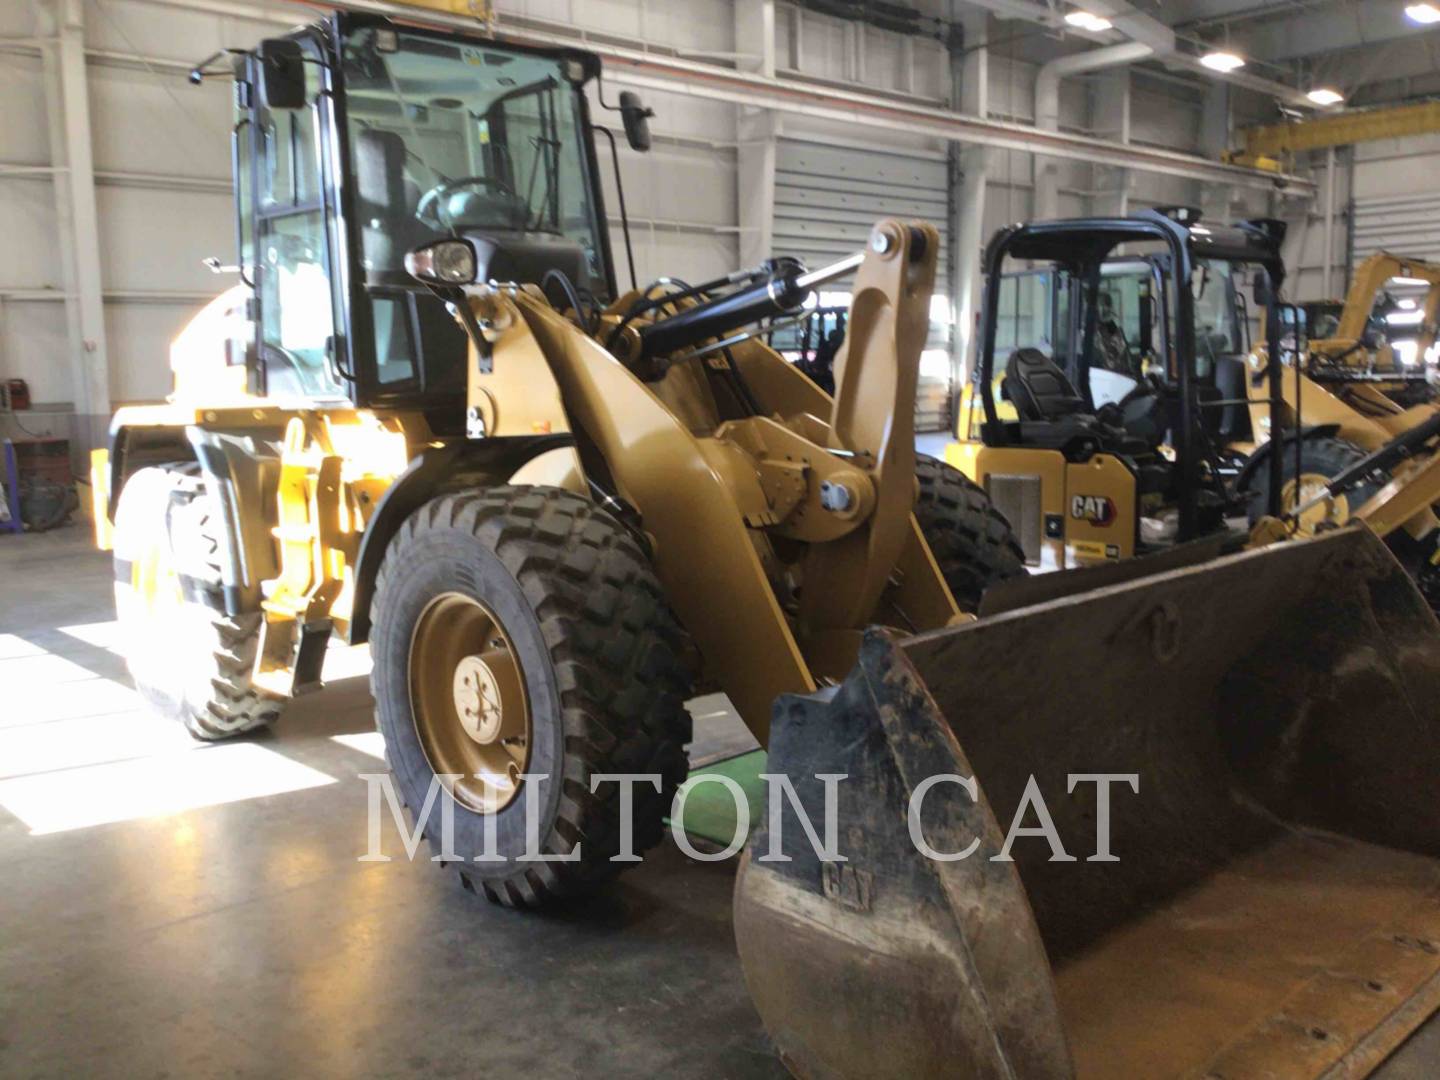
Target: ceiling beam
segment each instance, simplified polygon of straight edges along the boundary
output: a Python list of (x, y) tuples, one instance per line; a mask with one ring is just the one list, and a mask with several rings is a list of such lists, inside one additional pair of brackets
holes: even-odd
[[(659, 91), (832, 120), (868, 128), (895, 130), (967, 144), (1036, 153), (1201, 181), (1284, 191), (1299, 197), (1313, 198), (1317, 186), (1310, 179), (1235, 166), (1188, 154), (1057, 131), (1042, 131), (1030, 125), (983, 118), (879, 95), (821, 85), (800, 79), (771, 77), (686, 58), (619, 45), (553, 27), (529, 28), (519, 17), (508, 17), (499, 29), (499, 37), (520, 42), (577, 47), (596, 52), (605, 63), (607, 78)], [(332, 0), (323, 6), (384, 14), (405, 20), (476, 32), (476, 19), (388, 0)], [(214, 10), (231, 6), (226, 0), (157, 0), (169, 6)]]

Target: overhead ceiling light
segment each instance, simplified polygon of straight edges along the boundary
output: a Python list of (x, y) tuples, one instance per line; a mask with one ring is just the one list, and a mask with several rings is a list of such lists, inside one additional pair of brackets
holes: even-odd
[(1331, 88), (1322, 87), (1309, 90), (1307, 98), (1318, 106), (1332, 106), (1340, 104), (1345, 100), (1343, 94)]
[(1065, 19), (1066, 23), (1078, 29), (1098, 33), (1112, 29), (1114, 24), (1108, 18), (1082, 9), (1075, 9), (1066, 14)]
[(1408, 19), (1418, 24), (1429, 25), (1440, 23), (1440, 7), (1432, 3), (1415, 3), (1406, 6), (1405, 13)]
[(1200, 63), (1206, 67), (1219, 72), (1226, 73), (1232, 72), (1245, 66), (1246, 61), (1240, 56), (1234, 53), (1226, 51), (1212, 51), (1200, 57)]

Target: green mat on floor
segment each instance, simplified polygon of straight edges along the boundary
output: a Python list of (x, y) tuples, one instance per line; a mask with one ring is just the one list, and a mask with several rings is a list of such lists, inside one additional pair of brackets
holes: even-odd
[(766, 785), (759, 775), (765, 769), (766, 753), (762, 750), (754, 750), (691, 770), (686, 785), (690, 788), (685, 799), (679, 824), (688, 835), (725, 847), (731, 844), (735, 836), (737, 821), (737, 804), (730, 785), (714, 781), (695, 783), (696, 779), (708, 775), (719, 775), (733, 780), (744, 793), (749, 807), (749, 824), (752, 829), (758, 822), (764, 807)]

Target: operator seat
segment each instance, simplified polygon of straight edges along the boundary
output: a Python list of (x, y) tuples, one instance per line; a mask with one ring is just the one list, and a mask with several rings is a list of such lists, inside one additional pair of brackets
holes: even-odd
[(1087, 405), (1067, 376), (1056, 364), (1036, 348), (1021, 348), (1012, 353), (1007, 363), (1002, 389), (1015, 406), (1022, 420), (1051, 421), (1088, 413)]
[[(1021, 444), (1062, 451), (1068, 458), (1084, 460), (1096, 449), (1130, 459), (1140, 494), (1164, 490), (1170, 485), (1171, 469), (1155, 452), (1163, 433), (1163, 427), (1132, 433), (1120, 423), (1133, 414), (1137, 420), (1154, 410), (1106, 406), (1105, 413), (1115, 415), (1115, 423), (1094, 415), (1062, 369), (1037, 349), (1023, 348), (1014, 351), (1007, 363), (1001, 393), (1015, 405), (1019, 417), (1018, 432)], [(1157, 402), (1155, 397), (1140, 395), (1135, 403)]]

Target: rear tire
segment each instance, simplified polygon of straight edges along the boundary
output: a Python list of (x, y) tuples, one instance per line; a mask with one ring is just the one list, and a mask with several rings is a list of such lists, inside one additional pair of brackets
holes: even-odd
[(267, 726), (278, 717), (283, 703), (258, 691), (250, 682), (263, 618), (258, 612), (232, 617), (224, 614), (219, 559), (219, 528), (197, 464), (187, 463), (140, 469), (123, 485), (115, 517), (114, 550), (116, 608), (129, 669), (137, 690), (155, 712), (182, 723), (194, 738), (212, 742)]
[(926, 455), (916, 455), (916, 470), (919, 492), (914, 511), (924, 537), (957, 604), (965, 612), (976, 613), (985, 589), (998, 582), (1025, 575), (1024, 553), (1007, 520), (993, 506), (986, 492), (960, 472), (942, 461)]
[[(1365, 456), (1365, 451), (1351, 442), (1334, 438), (1305, 439), (1302, 446), (1302, 464), (1305, 476), (1300, 485), (1301, 501), (1305, 501), (1310, 491), (1323, 479), (1333, 478)], [(1307, 518), (1308, 526), (1302, 528), (1302, 533), (1313, 534), (1320, 522), (1337, 527), (1346, 523), (1355, 511), (1379, 491), (1381, 485), (1368, 480), (1338, 499), (1324, 518)], [(1250, 489), (1257, 493), (1248, 507), (1249, 520), (1252, 527), (1266, 514), (1269, 504), (1270, 476), (1268, 462), (1261, 462), (1252, 479)], [(1282, 453), (1282, 511), (1290, 512), (1296, 505), (1294, 494), (1296, 469), (1295, 449), (1293, 443), (1284, 446)]]
[[(463, 884), (506, 906), (533, 907), (592, 891), (631, 863), (610, 861), (621, 849), (620, 785), (611, 779), (590, 790), (596, 774), (634, 773), (659, 775), (659, 790), (640, 780), (633, 785), (633, 848), (637, 854), (659, 842), (674, 794), (687, 775), (691, 720), (684, 706), (690, 683), (679, 661), (682, 636), (653, 571), (630, 532), (591, 502), (562, 489), (501, 486), (434, 498), (409, 517), (391, 542), (376, 582), (371, 639), (373, 697), (397, 792), (415, 816), (440, 772), (474, 776), (462, 766), (469, 760), (491, 761), (497, 742), (508, 746), (517, 768), (501, 759), (477, 782), (450, 781), (442, 796), (454, 802), (453, 848)], [(478, 682), (500, 687), (498, 708), (476, 720), (464, 688), (477, 661), (487, 665)], [(537, 849), (551, 856), (581, 852), (577, 861), (515, 861), (527, 851), (526, 809), (535, 800)], [(433, 805), (423, 832), (441, 852), (441, 816)], [(455, 612), (453, 633), (428, 630), (437, 612)], [(445, 644), (478, 624), (476, 645), (460, 649)], [(494, 829), (493, 860), (474, 861), (486, 849), (486, 822)], [(521, 723), (504, 703), (519, 700)]]

